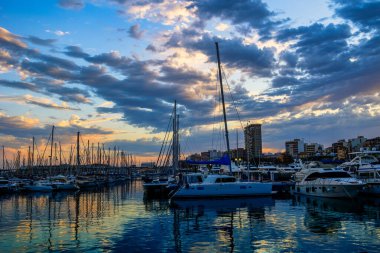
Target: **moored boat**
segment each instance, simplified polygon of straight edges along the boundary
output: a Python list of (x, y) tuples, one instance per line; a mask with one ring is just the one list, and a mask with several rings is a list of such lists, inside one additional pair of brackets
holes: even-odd
[(364, 182), (353, 177), (345, 171), (339, 169), (327, 168), (316, 168), (314, 169), (308, 169), (307, 172), (304, 172), (304, 176), (302, 180), (295, 183), (291, 191), (295, 194), (302, 194), (306, 195), (322, 197), (341, 198), (351, 198), (356, 197), (366, 184)]
[(172, 198), (199, 198), (222, 197), (232, 197), (253, 196), (272, 195), (272, 182), (241, 182), (237, 180), (234, 176), (224, 175), (208, 175), (202, 182), (190, 183), (185, 183), (173, 194)]
[(26, 185), (22, 188), (26, 191), (37, 192), (49, 192), (53, 191), (53, 187), (51, 185), (49, 181), (45, 180), (37, 180), (39, 181), (34, 181), (30, 184), (28, 185)]

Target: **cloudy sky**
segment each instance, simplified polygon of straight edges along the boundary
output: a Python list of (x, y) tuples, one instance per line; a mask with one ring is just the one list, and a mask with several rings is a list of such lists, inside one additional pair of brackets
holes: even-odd
[(75, 141), (76, 132), (81, 131), (84, 142), (103, 143), (108, 147), (117, 146), (129, 153), (136, 154), (140, 160), (155, 160), (168, 124), (174, 100), (178, 100), (179, 108), (182, 152), (188, 153), (224, 147), (220, 135), (220, 106), (218, 101), (215, 41), (219, 43), (224, 76), (232, 148), (243, 145), (241, 126), (249, 123), (262, 123), (264, 151), (279, 151), (284, 149), (284, 141), (301, 137), (307, 142), (317, 142), (329, 146), (335, 140), (363, 135), (369, 138), (379, 136), (380, 110), (380, 0), (303, 0), (242, 0), (238, 1), (220, 0), (49, 0), (44, 1), (34, 0), (0, 0), (0, 143), (6, 147), (9, 158), (17, 149), (25, 153), (34, 135), (42, 153), (52, 125), (56, 125), (56, 138), (67, 150)]

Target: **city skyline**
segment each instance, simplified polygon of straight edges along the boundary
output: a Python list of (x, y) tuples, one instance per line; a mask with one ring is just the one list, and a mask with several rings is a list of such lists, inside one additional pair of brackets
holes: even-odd
[[(214, 149), (224, 144), (215, 140), (214, 130), (221, 126), (213, 121), (221, 111), (215, 104), (217, 92), (215, 40), (219, 42), (222, 66), (229, 83), (225, 82), (231, 146), (235, 148), (235, 131), (238, 130), (239, 146), (244, 146), (243, 127), (250, 123), (262, 124), (263, 152), (283, 151), (285, 141), (301, 137), (307, 142), (317, 142), (327, 146), (337, 140), (364, 136), (370, 139), (379, 136), (378, 127), (380, 120), (380, 74), (377, 70), (380, 65), (379, 1), (345, 1), (339, 0), (297, 1), (293, 0), (189, 1), (60, 0), (56, 1), (0, 1), (0, 15), (2, 22), (0, 26), (0, 144), (6, 146), (9, 158), (19, 149), (25, 153), (34, 135), (42, 148), (49, 136), (52, 125), (56, 126), (58, 139), (67, 151), (74, 142), (78, 131), (92, 143), (102, 142), (108, 147), (118, 146), (121, 150), (136, 155), (140, 161), (151, 161), (158, 155), (174, 103), (177, 99), (180, 122), (182, 151), (188, 154), (203, 150)], [(235, 105), (240, 114), (236, 116)]]

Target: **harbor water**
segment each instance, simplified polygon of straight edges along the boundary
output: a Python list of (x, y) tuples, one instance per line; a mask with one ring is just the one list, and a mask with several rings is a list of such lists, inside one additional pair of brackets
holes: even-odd
[(21, 193), (0, 196), (0, 252), (379, 252), (380, 242), (380, 199), (368, 198), (353, 200), (315, 198), (298, 196), (223, 199), (213, 200), (188, 200), (171, 203), (164, 199), (145, 199), (141, 180), (90, 191), (71, 193), (27, 194)]

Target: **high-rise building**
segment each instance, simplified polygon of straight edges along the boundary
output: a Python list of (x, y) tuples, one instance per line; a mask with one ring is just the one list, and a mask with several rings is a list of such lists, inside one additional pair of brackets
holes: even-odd
[(286, 154), (287, 154), (293, 157), (298, 157), (299, 154), (303, 152), (305, 152), (305, 145), (303, 140), (301, 139), (293, 139), (295, 140), (285, 142), (285, 144)]
[(250, 158), (256, 158), (261, 157), (262, 153), (262, 139), (261, 128), (261, 124), (251, 124), (244, 128), (245, 145), (246, 151)]

